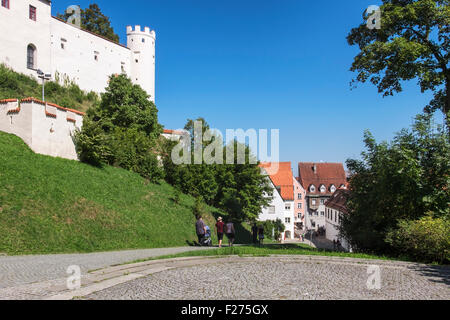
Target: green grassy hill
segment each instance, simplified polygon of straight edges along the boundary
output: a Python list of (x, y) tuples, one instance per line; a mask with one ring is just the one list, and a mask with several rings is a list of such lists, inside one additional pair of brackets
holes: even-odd
[[(38, 99), (42, 99), (42, 85), (33, 78), (31, 77), (14, 71), (1, 64), (0, 65), (0, 100), (5, 99), (23, 99), (29, 97), (34, 97)], [(64, 87), (56, 82), (46, 82), (45, 89), (46, 100), (64, 107), (82, 111), (84, 112), (94, 105), (99, 99), (98, 95), (93, 92), (88, 93), (84, 92), (76, 85), (72, 83), (68, 83)]]
[[(194, 198), (181, 194), (179, 205), (173, 201), (174, 189), (165, 183), (160, 185), (150, 184), (138, 175), (124, 170), (111, 167), (97, 168), (78, 162), (34, 154), (18, 137), (0, 132), (0, 252), (11, 254), (62, 253), (104, 251), (127, 249), (184, 246), (196, 240), (194, 225), (195, 219), (192, 212)], [(223, 215), (217, 209), (209, 208), (212, 213), (204, 219), (212, 227), (215, 222), (213, 216)], [(249, 236), (246, 229), (240, 228), (240, 239), (246, 241)]]

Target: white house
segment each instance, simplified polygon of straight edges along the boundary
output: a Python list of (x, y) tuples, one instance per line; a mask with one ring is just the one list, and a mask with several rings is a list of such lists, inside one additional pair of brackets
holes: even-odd
[(348, 242), (345, 238), (341, 236), (339, 230), (342, 220), (342, 216), (348, 214), (348, 210), (346, 206), (347, 198), (348, 200), (349, 191), (345, 189), (339, 189), (332, 195), (330, 199), (326, 201), (325, 205), (326, 209), (326, 213), (325, 217), (326, 223), (326, 238), (331, 241), (339, 241), (341, 245), (345, 250), (349, 251), (351, 250), (350, 246)]
[(128, 75), (134, 83), (139, 84), (150, 96), (151, 101), (155, 101), (155, 52), (156, 32), (147, 27), (143, 28), (127, 26), (127, 46), (119, 44), (87, 31), (82, 30), (51, 15), (51, 0), (1, 0), (0, 5), (0, 63), (7, 65), (15, 71), (36, 77), (38, 69), (52, 75), (54, 80), (58, 80), (62, 83), (70, 81), (78, 84), (81, 89), (86, 91), (103, 92), (108, 83), (109, 75), (124, 73)]
[(262, 163), (260, 166), (264, 174), (268, 177), (273, 188), (273, 199), (267, 208), (264, 208), (260, 214), (258, 220), (261, 221), (274, 221), (279, 219), (285, 224), (285, 231), (282, 235), (282, 239), (293, 239), (295, 234), (295, 210), (294, 187), (294, 179), (291, 167), (291, 163), (285, 162), (283, 163)]

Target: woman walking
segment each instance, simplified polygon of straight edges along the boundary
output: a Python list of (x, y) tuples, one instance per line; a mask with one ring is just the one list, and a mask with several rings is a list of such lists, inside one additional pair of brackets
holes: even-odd
[(225, 226), (225, 230), (227, 237), (229, 241), (229, 245), (230, 247), (234, 245), (235, 237), (235, 231), (233, 222), (230, 220), (229, 219), (227, 223)]
[(218, 222), (216, 224), (216, 228), (219, 244), (219, 248), (223, 247), (222, 246), (223, 239), (224, 233), (224, 229), (225, 223), (224, 225), (223, 220), (220, 216), (218, 219)]

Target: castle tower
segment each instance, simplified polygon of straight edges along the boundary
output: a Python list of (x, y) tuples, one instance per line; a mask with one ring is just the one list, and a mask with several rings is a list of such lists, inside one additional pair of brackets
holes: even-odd
[(143, 31), (139, 25), (138, 25), (133, 29), (132, 25), (127, 27), (127, 46), (131, 51), (130, 76), (133, 82), (140, 85), (150, 95), (150, 99), (155, 103), (155, 51), (156, 33), (148, 27), (145, 27)]

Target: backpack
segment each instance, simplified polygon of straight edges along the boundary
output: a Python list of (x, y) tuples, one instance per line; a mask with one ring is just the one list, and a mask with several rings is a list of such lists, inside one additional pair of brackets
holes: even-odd
[(225, 227), (226, 233), (229, 234), (233, 233), (232, 228), (233, 224), (231, 223), (227, 223)]

